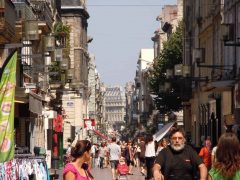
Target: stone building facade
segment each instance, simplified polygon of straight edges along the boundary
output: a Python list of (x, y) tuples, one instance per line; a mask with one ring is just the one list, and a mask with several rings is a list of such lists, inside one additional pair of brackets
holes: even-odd
[(89, 17), (89, 15), (86, 9), (86, 5), (84, 1), (70, 0), (62, 0), (61, 10), (61, 14), (63, 23), (69, 25), (71, 30), (70, 35), (70, 52), (68, 62), (69, 66), (67, 75), (69, 79), (69, 85), (65, 86), (68, 91), (63, 95), (63, 106), (67, 114), (66, 121), (70, 123), (65, 123), (64, 128), (64, 145), (66, 148), (66, 139), (71, 137), (76, 140), (79, 139), (84, 139), (88, 136), (85, 128), (84, 130), (84, 118), (88, 118), (88, 114), (87, 107), (89, 92), (88, 83), (88, 69), (90, 57), (88, 51), (88, 44), (87, 29), (88, 25), (87, 21)]
[[(239, 1), (223, 1), (219, 0), (205, 1), (196, 1), (184, 0), (184, 25), (185, 33), (184, 40), (184, 64), (191, 66), (191, 75), (194, 79), (192, 89), (192, 98), (187, 102), (185, 102), (184, 111), (185, 129), (191, 133), (193, 143), (200, 146), (205, 138), (210, 137), (215, 145), (221, 134), (229, 127), (233, 126), (239, 128), (239, 123), (237, 119), (239, 119), (239, 107), (236, 103), (240, 100), (237, 95), (238, 90), (239, 60), (239, 55), (238, 51), (239, 45), (237, 38), (239, 35)], [(200, 82), (198, 78), (208, 77), (208, 81)]]
[(124, 119), (125, 119), (126, 112), (125, 108), (126, 106), (126, 102), (125, 93), (123, 87), (119, 86), (114, 86), (110, 87), (106, 87), (105, 98), (105, 116), (106, 120), (108, 123), (109, 127), (114, 129), (116, 130), (120, 128), (120, 126), (118, 125), (125, 123)]
[(153, 107), (153, 103), (152, 98), (150, 94), (149, 87), (149, 70), (151, 67), (152, 63), (154, 59), (154, 49), (148, 48), (150, 49), (142, 49), (140, 50), (137, 62), (137, 67), (135, 79), (135, 87), (133, 99), (133, 121), (137, 120), (135, 125), (138, 125), (138, 128), (146, 127), (147, 124), (150, 125), (150, 117), (152, 113)]
[(133, 117), (133, 96), (135, 88), (135, 86), (134, 82), (127, 82), (125, 87), (126, 105), (126, 118), (125, 118), (127, 126), (128, 125), (130, 125), (132, 121)]

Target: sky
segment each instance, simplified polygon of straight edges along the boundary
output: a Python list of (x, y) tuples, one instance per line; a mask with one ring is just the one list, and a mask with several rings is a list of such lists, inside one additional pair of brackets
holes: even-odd
[(135, 74), (137, 69), (137, 63), (140, 49), (145, 48), (153, 48), (153, 42), (151, 39), (154, 35), (155, 30), (159, 29), (160, 25), (156, 18), (160, 13), (164, 5), (175, 4), (177, 0), (87, 0), (87, 10), (90, 16), (88, 20), (88, 36), (92, 37), (93, 41), (89, 45), (89, 52), (95, 56), (97, 69), (99, 73), (102, 82), (107, 85), (120, 85), (124, 86), (128, 81), (134, 81)]

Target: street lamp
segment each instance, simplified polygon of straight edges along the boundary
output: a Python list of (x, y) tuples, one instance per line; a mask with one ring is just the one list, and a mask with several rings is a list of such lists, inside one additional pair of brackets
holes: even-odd
[(176, 64), (174, 67), (174, 75), (184, 80), (185, 79), (193, 81), (203, 81), (208, 82), (208, 76), (204, 77), (193, 77), (189, 76), (191, 75), (191, 67), (187, 65), (180, 64)]
[(47, 51), (54, 51), (55, 49), (55, 37), (52, 35), (48, 35), (44, 37), (44, 50)]
[(39, 40), (38, 25), (38, 21), (36, 20), (29, 20), (25, 21), (25, 39), (28, 40)]

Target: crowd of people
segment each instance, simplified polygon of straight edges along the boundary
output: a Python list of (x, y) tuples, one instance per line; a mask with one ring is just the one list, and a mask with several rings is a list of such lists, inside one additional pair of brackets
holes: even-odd
[(64, 169), (64, 179), (67, 180), (73, 179), (82, 180), (89, 180), (94, 179), (90, 172), (91, 172), (91, 168), (111, 168), (112, 175), (112, 179), (117, 179), (121, 176), (129, 176), (133, 175), (133, 167), (136, 167), (139, 171), (146, 179), (165, 180), (177, 180), (181, 179), (186, 180), (198, 179), (203, 180), (240, 180), (240, 144), (236, 135), (232, 132), (225, 132), (219, 139), (217, 146), (213, 147), (212, 146), (210, 137), (206, 139), (199, 153), (190, 146), (186, 144), (185, 134), (181, 129), (173, 128), (170, 132), (168, 138), (164, 138), (159, 142), (155, 142), (152, 135), (147, 135), (144, 137), (140, 137), (135, 141), (117, 141), (116, 137), (112, 137), (111, 142), (103, 142), (100, 144), (91, 144), (91, 142), (87, 140), (79, 140), (74, 147), (70, 148), (68, 151), (70, 157)]

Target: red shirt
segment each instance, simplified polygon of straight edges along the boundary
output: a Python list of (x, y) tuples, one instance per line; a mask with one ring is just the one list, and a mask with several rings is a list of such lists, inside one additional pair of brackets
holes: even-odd
[(202, 147), (199, 153), (199, 156), (203, 159), (203, 163), (209, 168), (211, 167), (211, 153), (208, 149), (207, 147)]

